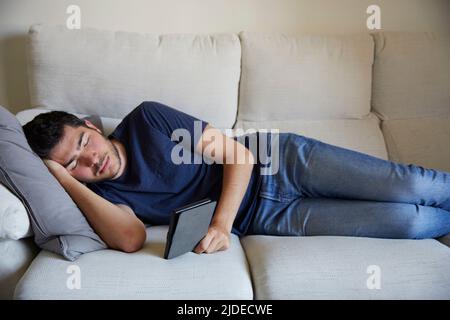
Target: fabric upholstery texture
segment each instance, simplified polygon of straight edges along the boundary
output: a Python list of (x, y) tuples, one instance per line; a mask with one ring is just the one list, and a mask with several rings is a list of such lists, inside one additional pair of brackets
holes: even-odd
[(449, 146), (450, 136), (450, 116), (442, 116), (440, 117), (428, 117), (413, 119), (404, 119), (386, 120), (382, 122), (382, 129), (386, 142), (390, 157), (394, 161), (412, 163), (427, 167), (450, 172), (450, 150)]
[[(255, 299), (450, 299), (450, 249), (436, 240), (409, 240), (319, 236), (315, 237), (292, 237), (248, 236), (241, 241), (249, 261), (255, 293)], [(376, 290), (376, 282), (379, 275), (380, 287)]]
[(27, 237), (32, 235), (31, 227), (27, 212), (23, 204), (17, 196), (16, 196), (0, 182), (0, 239), (11, 239), (16, 240)]
[(39, 252), (38, 248), (34, 243), (31, 237), (24, 239), (17, 240), (7, 239), (0, 239), (0, 300), (9, 300), (13, 298), (15, 287), (17, 283), (26, 271), (32, 261)]
[(446, 171), (450, 171), (450, 151), (448, 147), (450, 136), (450, 34), (440, 34), (429, 32), (381, 32), (373, 34), (375, 45), (375, 59), (373, 71), (373, 89), (372, 98), (373, 112), (383, 120), (381, 126), (391, 160), (410, 163)]
[(166, 34), (168, 35), (104, 31), (87, 28), (79, 30), (69, 30), (64, 26), (57, 27), (36, 25), (30, 28), (29, 47), (29, 75), (31, 105), (38, 107), (88, 114), (96, 114), (100, 109), (103, 117), (122, 118), (143, 101), (158, 101), (209, 122), (220, 128), (231, 128), (236, 118), (241, 53), (239, 39), (236, 34), (199, 35), (195, 34)]
[(373, 55), (373, 41), (370, 35), (343, 35), (339, 36), (311, 35), (303, 35), (293, 36), (281, 34), (265, 34), (242, 32), (240, 36), (242, 48), (242, 72), (240, 86), (240, 92), (238, 120), (253, 121), (308, 119), (360, 118), (367, 115), (370, 111), (371, 84)]
[(235, 128), (240, 128), (245, 131), (246, 130), (276, 129), (280, 132), (290, 132), (317, 139), (321, 141), (368, 154), (384, 159), (388, 158), (385, 142), (380, 127), (380, 121), (373, 113), (369, 113), (369, 115), (361, 119), (341, 119), (307, 120), (295, 120), (263, 121), (258, 122), (248, 121), (237, 121)]
[(212, 255), (189, 253), (170, 260), (163, 259), (167, 230), (167, 226), (148, 228), (146, 245), (140, 251), (129, 254), (112, 250), (103, 250), (82, 255), (75, 263), (79, 271), (81, 288), (79, 290), (68, 287), (67, 283), (69, 275), (67, 271), (69, 266), (74, 265), (47, 251), (41, 251), (17, 286), (15, 293), (15, 299), (176, 299), (187, 299), (191, 300), (204, 299), (253, 299), (252, 283), (245, 255), (237, 237), (232, 235), (230, 249)]
[(450, 34), (440, 34), (429, 32), (381, 32), (373, 34), (375, 45), (375, 60), (373, 70), (373, 83), (372, 104), (374, 111), (378, 113), (379, 117), (384, 120), (391, 119), (398, 119), (445, 116), (450, 115)]

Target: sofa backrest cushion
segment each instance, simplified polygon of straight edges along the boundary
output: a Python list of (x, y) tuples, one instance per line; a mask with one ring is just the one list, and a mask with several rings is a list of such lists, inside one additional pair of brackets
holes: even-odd
[(373, 86), (373, 109), (383, 120), (444, 116), (450, 116), (450, 35), (427, 32), (382, 32), (373, 34), (375, 42), (375, 52)]
[(90, 226), (82, 213), (64, 189), (48, 170), (44, 163), (31, 149), (23, 132), (22, 127), (17, 118), (4, 108), (0, 106), (0, 181), (21, 200), (28, 212), (32, 227), (36, 244), (40, 247), (61, 255), (70, 260), (75, 260), (80, 254), (106, 248), (105, 244)]
[(380, 121), (375, 114), (369, 112), (369, 115), (363, 119), (332, 119), (310, 120), (301, 120), (261, 121), (257, 122), (247, 121), (237, 121), (234, 131), (237, 133), (239, 128), (246, 132), (253, 130), (263, 130), (277, 129), (281, 132), (288, 132), (314, 138), (324, 142), (345, 148), (361, 152), (384, 159), (388, 159), (386, 147), (383, 135), (380, 129)]
[(64, 26), (50, 26), (36, 25), (31, 27), (29, 34), (29, 87), (32, 106), (86, 114), (98, 114), (105, 117), (121, 119), (143, 101), (159, 101), (206, 121), (219, 128), (231, 128), (236, 119), (241, 52), (238, 34), (140, 34), (140, 33), (104, 31), (87, 28), (76, 30), (69, 30)]
[(360, 118), (367, 115), (370, 111), (371, 85), (373, 54), (373, 40), (369, 34), (351, 35), (306, 35), (290, 36), (282, 34), (263, 34), (242, 32), (240, 36), (242, 49), (242, 71), (240, 89), (238, 120), (253, 121), (336, 118)]
[(382, 121), (381, 127), (388, 151), (390, 160), (398, 162), (411, 163), (427, 168), (450, 172), (450, 114), (449, 116), (431, 117), (424, 117), (412, 119), (394, 119)]

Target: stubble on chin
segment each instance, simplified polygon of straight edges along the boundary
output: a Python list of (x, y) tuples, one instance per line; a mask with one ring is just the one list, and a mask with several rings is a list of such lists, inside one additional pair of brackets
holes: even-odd
[(115, 145), (110, 141), (108, 142), (110, 142), (112, 146), (113, 156), (116, 158), (117, 162), (116, 160), (117, 165), (117, 169), (114, 173), (110, 179), (112, 179), (117, 176), (117, 175), (119, 172), (122, 165), (122, 161), (119, 154), (119, 151)]

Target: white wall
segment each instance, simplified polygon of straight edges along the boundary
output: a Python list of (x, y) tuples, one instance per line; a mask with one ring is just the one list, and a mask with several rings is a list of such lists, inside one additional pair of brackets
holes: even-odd
[(104, 29), (164, 33), (202, 33), (247, 31), (297, 33), (343, 33), (370, 32), (366, 27), (366, 8), (371, 4), (378, 4), (381, 8), (382, 30), (415, 31), (450, 31), (450, 0), (222, 0), (42, 0), (0, 0), (0, 104), (5, 106), (14, 113), (29, 106), (26, 71), (25, 48), (25, 37), (29, 26), (35, 23), (56, 24), (65, 24), (67, 18), (66, 9), (69, 4), (80, 5), (82, 27), (92, 27)]

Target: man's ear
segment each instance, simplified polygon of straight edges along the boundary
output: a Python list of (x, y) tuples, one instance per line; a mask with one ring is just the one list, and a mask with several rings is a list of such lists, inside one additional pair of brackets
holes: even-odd
[(86, 125), (87, 126), (92, 129), (96, 130), (97, 131), (101, 134), (102, 134), (101, 130), (96, 127), (93, 123), (86, 119), (84, 119), (84, 121)]

